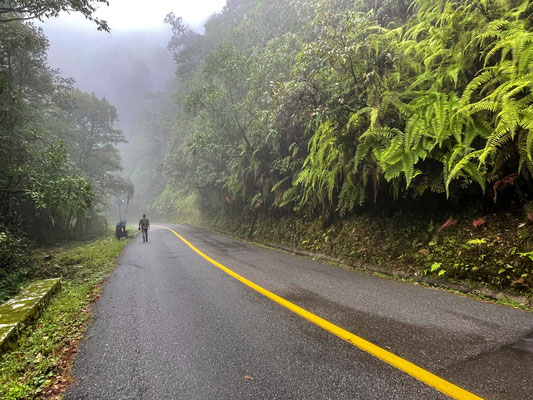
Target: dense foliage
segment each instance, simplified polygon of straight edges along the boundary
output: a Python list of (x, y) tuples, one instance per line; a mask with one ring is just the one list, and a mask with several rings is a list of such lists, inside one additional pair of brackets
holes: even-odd
[[(116, 128), (117, 114), (115, 108), (104, 99), (75, 90), (71, 80), (61, 78), (57, 72), (48, 66), (46, 53), (48, 42), (42, 31), (31, 23), (16, 21), (0, 22), (0, 233), (2, 247), (14, 242), (11, 252), (6, 250), (6, 254), (19, 254), (21, 244), (18, 238), (23, 237), (43, 241), (85, 235), (98, 229), (107, 230), (101, 214), (110, 196), (127, 193), (130, 197), (133, 191), (132, 185), (116, 174), (121, 168), (117, 144), (125, 141), (122, 132)], [(14, 263), (3, 256), (1, 264), (6, 268)], [(33, 4), (37, 2), (10, 2), (14, 4)]]
[(267, 211), (276, 215), (297, 212), (325, 216), (325, 221), (363, 208), (388, 211), (411, 205), (454, 205), (488, 208), (526, 205), (533, 200), (533, 63), (532, 2), (528, 0), (347, 1), (343, 0), (229, 0), (223, 12), (207, 21), (204, 35), (194, 33), (172, 14), (166, 19), (172, 26), (173, 37), (168, 47), (176, 58), (179, 83), (173, 142), (165, 163), (170, 181), (163, 204), (168, 208), (169, 194), (187, 188), (196, 190), (203, 212), (250, 209)]
[(98, 6), (102, 4), (108, 5), (108, 0), (0, 0), (0, 23), (37, 19), (43, 20), (44, 18), (57, 17), (62, 12), (76, 12), (80, 13), (86, 18), (95, 22), (99, 30), (110, 31), (106, 21), (100, 19), (93, 16)]

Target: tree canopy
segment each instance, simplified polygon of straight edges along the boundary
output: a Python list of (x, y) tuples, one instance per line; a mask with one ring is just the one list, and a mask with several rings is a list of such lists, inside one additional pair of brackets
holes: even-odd
[(0, 3), (0, 23), (6, 23), (14, 21), (18, 21), (56, 17), (62, 12), (76, 12), (80, 13), (86, 18), (96, 23), (98, 30), (109, 31), (109, 27), (106, 21), (100, 19), (93, 16), (98, 4), (109, 5), (108, 0), (2, 0)]
[(275, 213), (298, 212), (329, 216), (354, 212), (362, 208), (387, 210), (419, 202), (464, 205), (523, 204), (533, 201), (533, 122), (532, 67), (533, 63), (532, 8), (531, 0), (469, 0), (360, 1), (330, 0), (234, 0), (205, 24), (205, 35), (194, 34), (175, 16), (168, 17), (174, 32), (169, 47), (175, 54), (179, 84), (173, 142), (166, 159), (169, 189), (186, 186), (197, 191), (203, 211), (251, 208)]
[[(133, 189), (131, 183), (120, 176), (121, 165), (117, 145), (125, 141), (124, 135), (117, 127), (117, 111), (105, 99), (74, 89), (72, 80), (63, 78), (47, 64), (47, 54), (48, 42), (42, 30), (31, 23), (18, 20), (0, 22), (0, 231), (24, 235), (39, 240), (48, 240), (85, 234), (101, 224), (100, 214), (106, 209), (109, 198), (119, 193), (132, 197)], [(16, 12), (18, 16), (28, 12), (39, 5), (45, 13), (33, 16), (48, 16), (65, 7), (89, 7), (91, 2), (42, 2), (8, 2), (0, 3), (6, 7), (27, 7)], [(58, 3), (54, 7), (47, 3)], [(2, 13), (2, 18), (9, 14)]]

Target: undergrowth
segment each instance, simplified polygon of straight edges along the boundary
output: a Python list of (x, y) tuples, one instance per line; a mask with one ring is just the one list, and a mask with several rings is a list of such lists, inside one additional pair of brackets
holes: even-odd
[[(432, 217), (409, 214), (397, 214), (391, 217), (383, 217), (366, 215), (352, 216), (335, 222), (327, 228), (323, 228), (319, 219), (297, 217), (275, 218), (260, 216), (255, 225), (253, 239), (331, 256), (341, 260), (348, 265), (375, 265), (392, 272), (399, 271), (405, 276), (430, 276), (454, 282), (472, 283), (527, 296), (533, 294), (533, 223), (521, 214), (500, 213), (481, 216), (472, 214)], [(249, 235), (250, 221), (246, 218), (236, 219), (220, 216), (204, 221), (207, 225), (244, 238)]]
[(114, 267), (116, 258), (128, 241), (124, 240), (118, 241), (112, 237), (83, 244), (71, 244), (65, 247), (37, 251), (32, 257), (34, 261), (32, 278), (62, 277), (62, 290), (53, 298), (48, 307), (35, 325), (24, 332), (13, 349), (3, 354), (0, 359), (0, 398), (8, 400), (41, 398), (58, 395), (63, 391), (70, 378), (69, 374), (72, 355), (76, 350), (77, 344), (83, 335), (87, 321), (90, 317), (90, 305), (97, 297), (101, 283)]

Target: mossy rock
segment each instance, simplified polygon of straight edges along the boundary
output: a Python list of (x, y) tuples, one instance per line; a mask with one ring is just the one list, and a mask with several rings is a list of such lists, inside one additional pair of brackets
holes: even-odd
[(52, 295), (60, 289), (60, 279), (48, 279), (35, 282), (31, 284), (24, 290), (15, 297), (0, 306), (0, 352), (2, 352), (13, 344), (22, 329), (36, 319), (48, 303)]

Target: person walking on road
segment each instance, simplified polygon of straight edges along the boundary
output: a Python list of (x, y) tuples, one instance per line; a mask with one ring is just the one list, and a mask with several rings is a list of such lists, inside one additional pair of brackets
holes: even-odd
[(150, 227), (150, 225), (149, 221), (146, 217), (146, 214), (143, 214), (143, 216), (139, 221), (139, 230), (143, 231), (142, 232), (143, 243), (148, 241), (148, 231)]

